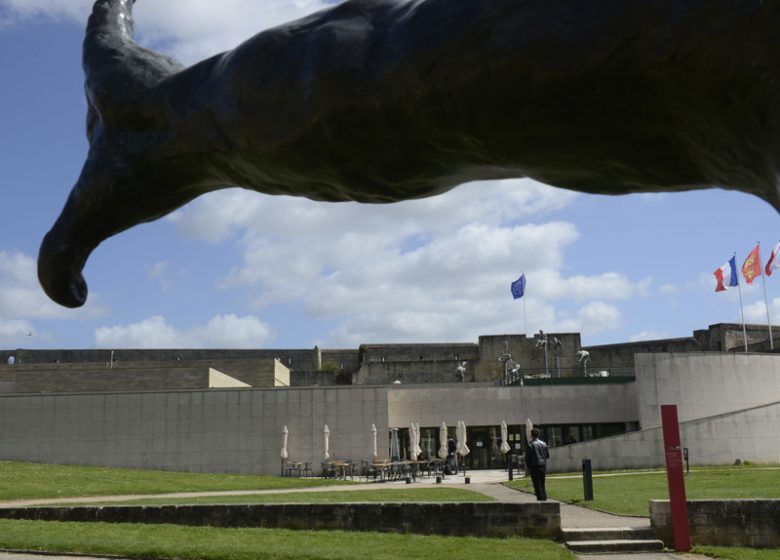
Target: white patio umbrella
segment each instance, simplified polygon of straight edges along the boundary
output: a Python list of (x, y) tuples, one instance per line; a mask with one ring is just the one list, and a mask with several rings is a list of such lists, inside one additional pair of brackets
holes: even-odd
[(287, 448), (288, 440), (288, 429), (285, 424), (282, 431), (282, 446), (280, 455), (282, 460), (286, 460), (289, 456)]
[(460, 420), (458, 423), (456, 431), (457, 445), (457, 454), (464, 457), (471, 452), (466, 444), (467, 439), (466, 432), (466, 426), (464, 421)]
[(530, 418), (527, 418), (525, 423), (526, 431), (526, 441), (529, 442), (532, 440), (531, 431), (533, 427), (533, 423)]
[(324, 444), (324, 448), (323, 459), (327, 461), (330, 457), (329, 450), (329, 436), (330, 432), (328, 427), (326, 423), (323, 428)]
[(422, 452), (420, 445), (420, 437), (421, 439), (419, 424), (411, 421), (410, 426), (409, 434), (410, 444), (409, 442), (410, 458), (412, 460), (417, 460)]
[(446, 422), (442, 422), (440, 428), (439, 436), (440, 442), (440, 446), (438, 452), (439, 458), (443, 460), (447, 458), (448, 453), (447, 446), (447, 427), (445, 423)]
[(372, 423), (370, 432), (371, 430), (373, 441), (373, 445), (372, 456), (375, 460), (378, 456), (377, 441), (377, 430), (376, 425)]
[(502, 419), (501, 428), (501, 436), (502, 442), (500, 448), (500, 452), (503, 454), (507, 454), (511, 449), (511, 448), (507, 441), (508, 437), (508, 427), (505, 421)]

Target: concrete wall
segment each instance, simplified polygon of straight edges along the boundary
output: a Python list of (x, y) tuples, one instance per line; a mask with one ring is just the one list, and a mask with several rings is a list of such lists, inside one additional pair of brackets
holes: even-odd
[[(689, 461), (691, 466), (722, 464), (732, 464), (737, 458), (759, 463), (780, 463), (780, 401), (740, 411), (680, 423), (682, 446), (689, 448)], [(647, 468), (664, 466), (663, 439), (662, 428), (658, 427), (612, 437), (554, 448), (549, 469), (553, 472), (581, 471), (582, 459), (591, 458), (594, 471), (626, 468)]]
[(388, 456), (388, 427), (407, 427), (412, 420), (424, 427), (437, 428), (443, 420), (452, 427), (461, 419), (471, 426), (498, 426), (503, 419), (510, 424), (522, 424), (529, 415), (537, 423), (624, 422), (636, 418), (634, 383), (579, 386), (530, 387), (500, 387), (490, 384), (373, 387), (258, 389), (218, 389), (195, 391), (0, 396), (0, 459), (208, 472), (258, 472), (273, 474), (280, 472), (280, 451), (282, 426), (289, 427), (288, 450), (290, 461), (309, 461), (318, 473), (324, 448), (323, 425), (328, 424), (330, 435), (330, 455), (334, 458), (358, 460), (370, 458), (373, 442), (370, 431), (371, 423), (377, 425), (379, 455)]
[(290, 461), (310, 461), (318, 473), (324, 448), (323, 425), (330, 426), (330, 457), (356, 460), (370, 457), (373, 442), (370, 431), (371, 423), (377, 424), (379, 449), (388, 449), (387, 392), (382, 388), (220, 389), (189, 391), (0, 396), (0, 459), (40, 462), (204, 472), (276, 474), (280, 472), (281, 431), (285, 424), (289, 429), (288, 448)]
[(421, 427), (438, 427), (443, 420), (449, 426), (453, 426), (461, 419), (469, 426), (484, 426), (499, 425), (503, 419), (509, 424), (523, 424), (529, 416), (535, 424), (562, 424), (627, 422), (636, 420), (635, 389), (634, 383), (562, 386), (499, 387), (494, 384), (455, 384), (424, 387), (418, 386), (392, 386), (387, 389), (389, 423), (390, 427), (407, 427), (411, 421), (419, 423)]
[(642, 429), (660, 426), (659, 405), (664, 404), (678, 404), (679, 419), (683, 421), (744, 409), (780, 400), (780, 354), (709, 353), (637, 354), (636, 359), (636, 376), (639, 419)]
[[(691, 542), (694, 545), (765, 548), (780, 548), (780, 500), (764, 499), (754, 500), (692, 500), (687, 502)], [(651, 523), (657, 537), (664, 541), (667, 546), (673, 546), (674, 541), (672, 527), (670, 502), (666, 500), (650, 500)]]

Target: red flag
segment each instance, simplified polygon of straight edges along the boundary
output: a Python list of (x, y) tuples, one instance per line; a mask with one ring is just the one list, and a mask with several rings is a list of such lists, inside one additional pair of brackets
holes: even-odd
[(778, 255), (780, 252), (780, 242), (778, 242), (773, 250), (765, 268), (765, 273), (768, 277), (772, 275), (773, 270), (780, 267), (780, 259), (778, 259)]
[(758, 244), (750, 253), (746, 259), (742, 267), (742, 273), (747, 283), (751, 284), (755, 278), (762, 274), (759, 252), (760, 246)]

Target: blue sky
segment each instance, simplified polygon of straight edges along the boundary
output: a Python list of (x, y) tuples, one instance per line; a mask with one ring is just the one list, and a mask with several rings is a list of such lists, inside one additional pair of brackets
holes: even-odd
[[(527, 276), (526, 308), (527, 332), (581, 332), (584, 345), (683, 336), (713, 323), (741, 321), (737, 290), (715, 294), (713, 272), (736, 251), (739, 265), (759, 240), (765, 257), (780, 237), (778, 215), (767, 203), (748, 195), (716, 190), (675, 194), (611, 197), (577, 194), (524, 180), (469, 184), (436, 198), (385, 206), (319, 203), (234, 189), (208, 194), (168, 217), (127, 231), (105, 242), (93, 254), (85, 270), (91, 296), (85, 308), (69, 311), (49, 301), (38, 286), (34, 267), (39, 243), (57, 216), (81, 168), (87, 150), (80, 48), (90, 0), (0, 0), (0, 187), (3, 201), (0, 225), (0, 348), (257, 347), (356, 347), (359, 343), (475, 341), (480, 334), (524, 333), (523, 303), (512, 300), (508, 285), (524, 270)], [(231, 47), (260, 30), (327, 6), (318, 0), (154, 0), (139, 0), (135, 7), (138, 42), (191, 63)], [(747, 322), (766, 323), (761, 282), (742, 288)], [(765, 284), (774, 323), (780, 323), (780, 272)]]

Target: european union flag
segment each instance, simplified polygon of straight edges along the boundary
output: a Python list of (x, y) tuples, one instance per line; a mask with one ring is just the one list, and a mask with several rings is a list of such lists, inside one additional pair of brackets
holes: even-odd
[(524, 272), (517, 280), (511, 283), (511, 292), (514, 299), (520, 299), (524, 294), (526, 284), (526, 280)]

